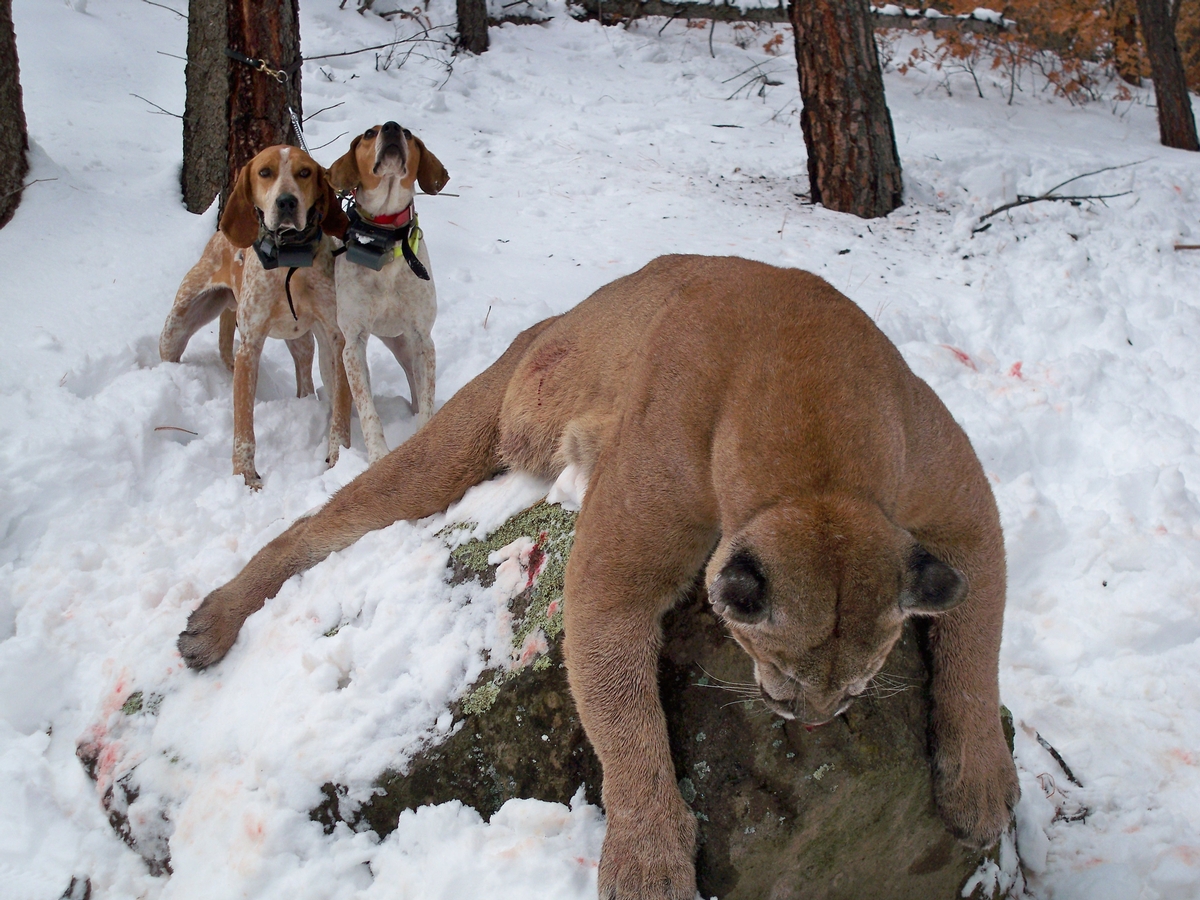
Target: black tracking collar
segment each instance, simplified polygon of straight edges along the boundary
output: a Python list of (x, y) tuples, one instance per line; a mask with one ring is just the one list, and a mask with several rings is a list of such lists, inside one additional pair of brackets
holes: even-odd
[(413, 273), (422, 280), (429, 281), (431, 276), (412, 250), (409, 239), (412, 229), (416, 227), (415, 214), (404, 225), (396, 227), (380, 225), (364, 219), (352, 202), (346, 210), (350, 225), (347, 230), (344, 250), (348, 261), (377, 271), (381, 270), (396, 257), (398, 249)]
[(272, 270), (282, 266), (292, 268), (312, 267), (322, 236), (320, 220), (315, 208), (310, 209), (308, 217), (309, 225), (303, 232), (287, 231), (281, 233), (268, 231), (259, 210), (260, 229), (258, 239), (254, 242), (253, 247), (265, 271)]

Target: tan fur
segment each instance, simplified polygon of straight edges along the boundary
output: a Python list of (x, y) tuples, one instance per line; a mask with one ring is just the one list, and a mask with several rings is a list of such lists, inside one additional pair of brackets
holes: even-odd
[(569, 457), (595, 458), (565, 581), (565, 648), (573, 697), (604, 768), (603, 795), (609, 822), (598, 876), (601, 898), (692, 900), (694, 819), (677, 790), (656, 680), (660, 617), (703, 570), (714, 607), (755, 661), (764, 699), (781, 714), (816, 723), (836, 714), (874, 676), (909, 615), (931, 615), (935, 798), (947, 823), (967, 841), (988, 845), (1007, 827), (1019, 788), (999, 720), (997, 672), (1006, 578), (1002, 534), (988, 483), (966, 437), (942, 404), (862, 311), (817, 276), (734, 258), (664, 257), (600, 290), (567, 314), (523, 332), (501, 359), (450, 400), (421, 432), (263, 549), (233, 581), (209, 595), (190, 619), (178, 645), (189, 665), (203, 667), (223, 657), (243, 621), (290, 577), (377, 527), (442, 510), (473, 484), (509, 466), (553, 476)]
[[(327, 459), (332, 466), (341, 446), (349, 446), (350, 397), (342, 359), (344, 340), (337, 324), (331, 236), (344, 236), (347, 223), (323, 168), (298, 148), (278, 146), (262, 151), (241, 170), (220, 221), (220, 229), (209, 241), (199, 261), (183, 279), (160, 337), (160, 356), (164, 361), (178, 362), (193, 333), (220, 314), (219, 348), (222, 360), (234, 372), (234, 473), (242, 475), (249, 486), (257, 488), (262, 482), (254, 466), (255, 444), (253, 417), (259, 359), (267, 336), (287, 340), (296, 368), (297, 397), (313, 393), (312, 366), (315, 339), (320, 348), (321, 376), (330, 393), (331, 419)], [(279, 227), (277, 201), (281, 195), (295, 196), (298, 200), (294, 226), (302, 231), (311, 215), (320, 216), (324, 234), (313, 267), (297, 269), (291, 283), (296, 319), (289, 308), (284, 287), (287, 268), (266, 271), (250, 246), (259, 235), (259, 211), (263, 213), (270, 228)], [(234, 323), (242, 338), (235, 354), (233, 349)]]

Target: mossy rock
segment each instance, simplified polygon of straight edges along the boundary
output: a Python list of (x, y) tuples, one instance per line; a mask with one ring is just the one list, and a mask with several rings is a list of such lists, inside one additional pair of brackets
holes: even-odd
[[(731, 641), (699, 589), (665, 618), (660, 684), (680, 790), (699, 820), (697, 874), (700, 893), (728, 900), (880, 899), (887, 900), (955, 899), (986, 857), (957, 843), (939, 819), (933, 804), (928, 748), (928, 671), (918, 630), (910, 624), (885, 666), (887, 687), (858, 701), (834, 721), (814, 731), (769, 714), (761, 705), (725, 688), (753, 682), (751, 660)], [(599, 802), (601, 768), (582, 729), (569, 692), (561, 649), (561, 576), (573, 537), (573, 515), (543, 502), (516, 516), (485, 541), (471, 541), (452, 551), (451, 579), (491, 582), (496, 567), (487, 561), (494, 551), (525, 535), (543, 556), (539, 576), (512, 602), (514, 643), (518, 648), (537, 627), (547, 633), (547, 653), (531, 665), (485, 673), (453, 711), (457, 732), (411, 759), (405, 772), (387, 772), (379, 779), (377, 796), (349, 811), (335, 786), (326, 784), (327, 801), (312, 814), (330, 827), (337, 818), (387, 835), (404, 809), (458, 799), (488, 817), (510, 798), (529, 797), (566, 804), (583, 784), (589, 802)], [(992, 896), (977, 888), (972, 897)]]

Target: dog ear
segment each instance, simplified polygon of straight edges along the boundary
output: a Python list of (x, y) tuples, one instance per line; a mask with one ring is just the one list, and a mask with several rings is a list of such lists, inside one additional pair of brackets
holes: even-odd
[(241, 248), (249, 247), (258, 238), (260, 225), (251, 193), (251, 161), (241, 169), (234, 187), (229, 196), (219, 222), (219, 228), (234, 246)]
[(450, 176), (439, 160), (429, 151), (421, 140), (414, 135), (412, 139), (417, 146), (420, 154), (417, 175), (418, 183), (424, 192), (430, 194), (437, 194), (444, 188)]
[(915, 544), (910, 554), (907, 569), (903, 576), (899, 604), (904, 612), (919, 615), (934, 615), (946, 612), (962, 603), (967, 598), (968, 584), (965, 574), (937, 559), (919, 544)]
[(343, 240), (349, 225), (348, 219), (342, 209), (332, 183), (332, 179), (328, 171), (318, 166), (319, 190), (319, 197), (317, 203), (318, 212), (321, 216), (321, 228), (325, 233)]
[(337, 160), (327, 171), (334, 190), (341, 192), (347, 192), (357, 189), (361, 183), (356, 154), (362, 135), (355, 137), (352, 141), (349, 151)]

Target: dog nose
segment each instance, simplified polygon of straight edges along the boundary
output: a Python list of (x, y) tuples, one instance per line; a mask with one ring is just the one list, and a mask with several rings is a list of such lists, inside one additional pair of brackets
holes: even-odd
[(389, 121), (384, 123), (381, 130), (384, 134), (388, 134), (400, 132), (402, 130), (400, 125), (393, 121)]
[(289, 194), (281, 194), (276, 201), (276, 207), (278, 212), (283, 215), (295, 215), (298, 208), (298, 200), (295, 195)]

